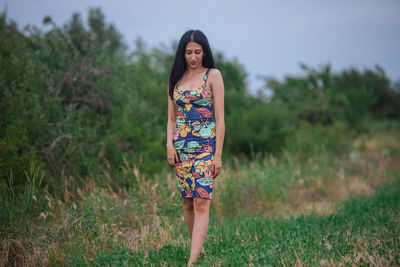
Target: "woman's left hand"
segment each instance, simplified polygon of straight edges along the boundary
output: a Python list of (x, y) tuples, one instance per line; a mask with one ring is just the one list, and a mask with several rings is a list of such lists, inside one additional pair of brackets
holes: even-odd
[(222, 157), (214, 156), (212, 165), (214, 173), (214, 179), (221, 173), (222, 169), (222, 162), (221, 158)]

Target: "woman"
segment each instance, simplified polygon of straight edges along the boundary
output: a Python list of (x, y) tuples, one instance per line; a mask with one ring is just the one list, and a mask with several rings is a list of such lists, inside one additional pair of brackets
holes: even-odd
[(167, 151), (168, 163), (173, 166), (176, 174), (177, 182), (183, 202), (185, 220), (191, 239), (191, 251), (188, 266), (197, 261), (200, 253), (205, 253), (203, 245), (208, 230), (210, 202), (214, 185), (214, 180), (220, 173), (222, 169), (221, 157), (225, 132), (224, 113), (224, 85), (220, 71), (214, 68), (214, 62), (211, 50), (206, 36), (200, 30), (189, 30), (180, 39), (169, 77), (168, 98)]

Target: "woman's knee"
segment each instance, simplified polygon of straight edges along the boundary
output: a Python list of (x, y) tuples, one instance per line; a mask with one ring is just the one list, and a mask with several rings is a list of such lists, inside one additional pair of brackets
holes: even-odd
[(194, 208), (193, 198), (185, 198), (187, 199), (183, 199), (183, 204), (185, 212), (186, 211), (191, 212), (195, 209)]
[(195, 212), (200, 213), (204, 212), (208, 212), (210, 203), (210, 199), (196, 198), (194, 200), (194, 206)]

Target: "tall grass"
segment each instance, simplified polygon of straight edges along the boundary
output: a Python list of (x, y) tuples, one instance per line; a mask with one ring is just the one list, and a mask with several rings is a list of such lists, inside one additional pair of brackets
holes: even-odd
[(14, 176), (11, 168), (8, 181), (8, 184), (1, 186), (0, 203), (1, 208), (0, 215), (0, 222), (1, 228), (14, 224), (23, 225), (22, 218), (36, 212), (38, 207), (38, 203), (42, 202), (40, 198), (42, 198), (41, 191), (42, 193), (41, 185), (43, 181), (44, 173), (45, 173), (41, 165), (40, 167), (35, 161), (31, 161), (28, 169), (24, 171), (26, 181), (23, 185), (17, 186), (13, 186), (13, 178)]
[[(280, 158), (255, 154), (252, 160), (240, 157), (225, 160), (222, 173), (215, 181), (215, 196), (212, 201), (210, 228), (206, 248), (209, 253), (199, 264), (218, 266), (251, 264), (258, 265), (336, 265), (340, 263), (371, 264), (375, 262), (387, 265), (398, 259), (396, 240), (391, 237), (398, 233), (398, 201), (393, 190), (385, 198), (385, 190), (381, 190), (378, 199), (373, 195), (380, 185), (390, 183), (395, 191), (398, 186), (398, 162), (400, 158), (399, 136), (396, 129), (363, 135), (349, 141), (348, 152), (343, 154), (325, 153), (306, 158), (301, 155), (285, 153)], [(26, 173), (31, 185), (20, 191), (10, 191), (2, 196), (2, 240), (1, 263), (11, 265), (122, 265), (184, 265), (190, 247), (190, 243), (183, 217), (183, 209), (172, 168), (150, 177), (141, 171), (134, 162), (125, 161), (120, 179), (124, 179), (130, 187), (119, 187), (117, 182), (109, 175), (104, 175), (101, 185), (98, 178), (85, 177), (77, 187), (72, 177), (60, 182), (61, 195), (55, 198), (44, 189), (38, 192), (42, 175), (41, 168), (34, 163)], [(356, 194), (366, 197), (355, 201)], [(372, 235), (368, 235), (368, 228), (371, 224)], [(375, 250), (369, 244), (376, 244)], [(337, 205), (347, 200), (343, 206)]]
[[(393, 166), (399, 158), (400, 152), (398, 129), (392, 132), (382, 131), (373, 135), (368, 134), (360, 135), (356, 138), (340, 141), (347, 145), (343, 152), (338, 154), (330, 149), (320, 148), (315, 148), (316, 153), (306, 153), (307, 157), (302, 152), (294, 153), (285, 152), (279, 158), (257, 154), (251, 159), (244, 157), (236, 158), (226, 161), (223, 174), (216, 180), (215, 197), (213, 208), (218, 217), (236, 217), (245, 214), (260, 214), (279, 217), (314, 212), (329, 214), (335, 212), (330, 202), (345, 200), (351, 193), (370, 194), (374, 192), (377, 185), (394, 178), (389, 169), (397, 169)], [(335, 135), (331, 134), (326, 140), (342, 139), (345, 134), (339, 131)]]

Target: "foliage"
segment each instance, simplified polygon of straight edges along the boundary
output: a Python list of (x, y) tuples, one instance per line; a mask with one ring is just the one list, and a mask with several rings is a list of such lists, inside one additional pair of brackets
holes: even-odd
[(292, 123), (297, 125), (302, 121), (306, 121), (312, 124), (319, 124), (328, 125), (333, 124), (336, 120), (340, 120), (350, 123), (356, 130), (365, 117), (371, 116), (381, 119), (381, 118), (400, 119), (400, 93), (390, 86), (390, 82), (381, 67), (377, 66), (375, 71), (367, 69), (362, 73), (355, 69), (344, 70), (340, 73), (332, 73), (330, 65), (323, 66), (320, 70), (313, 69), (301, 63), (302, 69), (306, 72), (304, 76), (296, 77), (286, 77), (284, 81), (280, 82), (274, 79), (266, 79), (266, 85), (274, 92), (271, 102), (277, 102), (281, 105), (288, 107), (292, 114)]
[[(51, 28), (46, 33), (28, 25), (21, 32), (14, 21), (8, 19), (5, 11), (0, 16), (0, 131), (0, 183), (6, 185), (12, 172), (14, 186), (24, 187), (26, 180), (24, 174), (32, 161), (46, 169), (43, 185), (55, 196), (60, 194), (62, 182), (72, 177), (72, 187), (77, 187), (81, 179), (92, 177), (100, 184), (111, 181), (123, 187), (133, 187), (135, 183), (124, 175), (125, 162), (132, 163), (149, 177), (167, 168), (165, 149), (167, 111), (167, 80), (176, 42), (170, 47), (164, 46), (148, 49), (142, 39), (137, 39), (135, 49), (129, 50), (122, 37), (112, 24), (106, 22), (104, 15), (99, 9), (91, 9), (86, 25), (77, 12), (64, 26), (57, 26), (49, 16), (42, 21)], [(274, 92), (270, 99), (251, 95), (246, 88), (246, 69), (235, 59), (226, 59), (222, 53), (215, 52), (215, 61), (224, 78), (226, 135), (224, 146), (224, 156), (228, 159), (239, 154), (252, 157), (259, 153), (279, 157), (285, 152), (301, 154), (305, 158), (322, 151), (345, 152), (348, 145), (346, 137), (368, 130), (365, 119), (400, 119), (400, 92), (394, 89), (380, 67), (362, 72), (353, 69), (333, 74), (329, 65), (318, 70), (302, 65), (305, 74), (297, 77), (289, 76), (283, 81), (268, 79), (266, 85)]]

